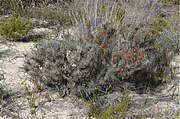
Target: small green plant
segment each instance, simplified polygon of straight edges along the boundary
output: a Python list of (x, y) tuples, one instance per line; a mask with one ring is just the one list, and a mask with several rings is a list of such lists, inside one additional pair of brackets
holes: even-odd
[(121, 102), (115, 105), (113, 105), (104, 110), (102, 113), (95, 118), (99, 119), (117, 119), (117, 118), (121, 119), (125, 119), (126, 117), (128, 106), (130, 99), (130, 97), (124, 97), (121, 101)]
[(160, 17), (156, 19), (155, 20), (152, 24), (151, 27), (152, 32), (157, 33), (157, 32), (161, 32), (166, 28), (168, 24), (165, 18), (161, 17)]
[(180, 5), (180, 0), (174, 0), (174, 2), (176, 5)]
[(125, 10), (122, 5), (121, 2), (122, 1), (118, 1), (116, 5), (114, 5), (113, 9), (112, 6), (109, 6), (105, 4), (100, 6), (97, 12), (97, 15), (100, 17), (104, 17), (102, 18), (106, 17), (106, 20), (109, 20), (106, 22), (116, 23), (117, 25), (121, 25), (123, 20), (125, 16)]
[(28, 19), (21, 17), (11, 17), (0, 21), (0, 35), (1, 35), (7, 38), (12, 38), (17, 39), (22, 37), (32, 28), (32, 24)]
[(165, 5), (168, 5), (172, 4), (176, 5), (180, 5), (180, 0), (164, 0)]
[(180, 119), (180, 112), (177, 112), (176, 117), (176, 119)]

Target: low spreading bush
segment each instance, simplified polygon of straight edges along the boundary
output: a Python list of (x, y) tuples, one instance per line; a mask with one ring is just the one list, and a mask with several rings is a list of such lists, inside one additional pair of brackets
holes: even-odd
[(169, 61), (168, 52), (165, 47), (161, 47), (161, 43), (157, 43), (159, 39), (154, 39), (151, 33), (146, 32), (144, 38), (145, 39), (134, 39), (138, 37), (132, 36), (132, 38), (124, 42), (119, 37), (115, 35), (116, 31), (113, 29), (108, 29), (97, 33), (97, 34), (92, 36), (92, 39), (84, 40), (73, 37), (69, 39), (63, 40), (58, 40), (44, 41), (40, 43), (36, 46), (36, 50), (33, 51), (31, 56), (27, 57), (26, 62), (25, 68), (26, 70), (36, 82), (42, 83), (46, 86), (52, 87), (56, 87), (60, 90), (88, 99), (94, 96), (104, 95), (122, 86), (121, 82), (127, 80), (131, 77), (133, 77), (135, 72), (138, 73), (142, 71), (146, 71), (150, 73), (142, 74), (139, 78), (145, 77), (148, 75), (152, 75), (151, 78), (159, 77), (164, 75), (164, 72), (168, 66)]
[[(107, 70), (104, 65), (103, 65), (101, 60), (100, 55), (98, 55), (99, 51), (98, 47), (87, 42), (81, 41), (65, 40), (67, 41), (44, 41), (37, 45), (37, 51), (34, 51), (32, 57), (30, 57), (27, 61), (25, 66), (30, 75), (36, 80), (40, 81), (47, 86), (55, 87), (56, 86), (61, 90), (66, 90), (78, 96), (81, 96), (85, 98), (88, 98), (94, 94), (100, 92), (106, 92), (108, 86), (110, 89), (110, 85), (112, 85), (114, 81), (109, 79), (100, 79), (105, 77), (100, 75), (104, 75)], [(104, 70), (102, 73), (102, 69)]]
[[(151, 19), (139, 18), (139, 15), (133, 16), (132, 12), (126, 16), (122, 17), (124, 15), (120, 14), (120, 20), (122, 26), (114, 24), (114, 22), (110, 22), (103, 17), (104, 22), (99, 26), (97, 20), (99, 16), (93, 16), (91, 12), (93, 20), (88, 19), (88, 12), (77, 14), (79, 13), (73, 14), (76, 16), (81, 15), (81, 17), (87, 20), (75, 18), (78, 28), (76, 30), (74, 34), (59, 40), (41, 41), (31, 55), (27, 56), (25, 66), (26, 71), (31, 75), (32, 79), (43, 84), (46, 87), (50, 87), (57, 88), (62, 91), (76, 95), (90, 100), (93, 97), (104, 95), (116, 90), (122, 89), (124, 82), (132, 83), (133, 87), (140, 89), (140, 86), (150, 86), (152, 81), (152, 87), (156, 85), (153, 81), (160, 81), (165, 78), (170, 70), (169, 63), (174, 49), (171, 44), (173, 44), (175, 40), (164, 34), (166, 32), (170, 32), (165, 28), (168, 24), (164, 18), (160, 18), (156, 19), (156, 9), (150, 13), (155, 16)], [(142, 24), (137, 21), (136, 22), (128, 23), (134, 18), (138, 18)], [(147, 82), (148, 85), (136, 85), (142, 82)], [(145, 5), (152, 4), (146, 1)], [(143, 9), (138, 12), (143, 14)], [(148, 19), (152, 23), (147, 24)], [(150, 8), (143, 7), (147, 10)], [(148, 16), (146, 12), (144, 16)]]
[(22, 37), (27, 34), (27, 32), (31, 29), (32, 25), (32, 24), (28, 19), (21, 17), (11, 17), (4, 19), (0, 21), (0, 35), (6, 37), (6, 38), (10, 38), (17, 39)]

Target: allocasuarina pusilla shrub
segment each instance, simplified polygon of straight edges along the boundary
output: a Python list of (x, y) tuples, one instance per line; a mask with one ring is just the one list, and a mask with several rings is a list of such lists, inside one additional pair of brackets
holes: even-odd
[[(133, 22), (131, 25), (126, 22), (138, 18), (131, 16), (135, 14), (133, 14), (122, 20), (126, 24), (121, 28), (117, 28), (113, 23), (107, 24), (103, 22), (101, 23), (105, 25), (98, 25), (94, 23), (90, 19), (88, 22), (88, 16), (86, 19), (86, 23), (82, 24), (79, 23), (80, 30), (79, 30), (73, 35), (64, 39), (59, 40), (45, 40), (40, 42), (32, 52), (32, 54), (26, 58), (25, 68), (28, 73), (32, 78), (34, 80), (43, 84), (47, 87), (56, 87), (60, 90), (74, 94), (85, 98), (89, 98), (95, 95), (103, 95), (109, 93), (110, 91), (117, 90), (123, 88), (123, 82), (128, 81), (132, 82), (136, 84), (147, 80), (148, 77), (152, 81), (154, 77), (157, 80), (161, 79), (166, 78), (167, 74), (169, 70), (169, 64), (171, 56), (170, 53), (174, 50), (172, 46), (174, 41), (172, 38), (165, 35), (165, 31), (169, 33), (166, 27), (166, 21), (161, 18), (156, 18), (153, 25), (153, 21), (148, 20), (152, 22), (148, 24), (144, 19), (138, 16), (139, 21), (141, 20), (142, 24), (137, 24), (140, 22)], [(163, 27), (161, 24), (158, 24), (159, 19), (164, 21)], [(153, 15), (154, 17), (157, 15)]]

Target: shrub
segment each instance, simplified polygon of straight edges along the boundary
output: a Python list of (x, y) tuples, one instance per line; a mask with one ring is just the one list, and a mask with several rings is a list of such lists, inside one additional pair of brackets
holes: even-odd
[[(98, 96), (106, 94), (122, 86), (121, 83), (122, 79), (127, 80), (131, 76), (137, 71), (144, 70), (155, 72), (160, 72), (167, 62), (163, 62), (164, 65), (160, 65), (159, 63), (161, 59), (166, 58), (166, 54), (167, 52), (160, 47), (164, 53), (160, 53), (160, 51), (156, 50), (155, 44), (157, 43), (155, 39), (148, 39), (149, 41), (138, 39), (134, 36), (128, 41), (124, 42), (116, 35), (116, 30), (107, 26), (106, 25), (107, 29), (100, 31), (92, 36), (92, 39), (84, 40), (75, 36), (69, 37), (70, 39), (63, 40), (57, 41), (56, 40), (50, 41), (44, 41), (37, 45), (36, 50), (33, 51), (31, 56), (27, 57), (26, 62), (25, 69), (37, 83), (38, 80), (46, 86), (51, 87), (56, 87), (59, 89), (84, 98), (89, 99), (94, 95)], [(148, 36), (143, 36), (146, 38)]]
[[(126, 3), (125, 11), (120, 7), (120, 12), (114, 13), (114, 11), (112, 16), (117, 14), (121, 17), (110, 17), (105, 12), (108, 6), (103, 6), (99, 9), (95, 9), (91, 0), (88, 3), (88, 7), (83, 6), (81, 2), (82, 7), (76, 7), (81, 9), (71, 9), (75, 11), (71, 11), (76, 28), (73, 35), (69, 34), (69, 36), (59, 40), (59, 39), (40, 42), (32, 52), (33, 53), (26, 57), (25, 68), (28, 73), (35, 82), (44, 84), (44, 87), (49, 88), (56, 88), (59, 90), (64, 92), (64, 95), (72, 94), (86, 99), (99, 98), (118, 90), (118, 91), (125, 88), (124, 84), (128, 84), (136, 91), (140, 90), (144, 93), (144, 89), (154, 89), (157, 85), (162, 84), (162, 79), (166, 79), (170, 71), (170, 61), (173, 55), (174, 51), (178, 49), (176, 42), (179, 42), (178, 38), (179, 34), (177, 27), (175, 32), (171, 29), (164, 18), (158, 17), (158, 5), (156, 0), (138, 0), (139, 2), (131, 1)], [(117, 105), (112, 105), (101, 113), (101, 110), (97, 110), (101, 115), (95, 115), (101, 118), (118, 118), (115, 116), (121, 116), (125, 119), (127, 108), (128, 108), (129, 98), (125, 98)], [(117, 18), (120, 24), (115, 24), (118, 22), (113, 22)], [(108, 17), (104, 17), (103, 13)], [(121, 112), (119, 114), (113, 114)], [(93, 7), (93, 9), (89, 8)]]
[[(70, 93), (90, 100), (93, 96), (97, 96), (105, 95), (115, 90), (118, 90), (123, 87), (123, 82), (132, 83), (133, 87), (140, 89), (141, 82), (146, 82), (148, 86), (152, 84), (153, 88), (157, 85), (152, 81), (160, 81), (165, 77), (164, 73), (169, 73), (169, 64), (171, 57), (169, 54), (175, 50), (168, 44), (172, 44), (174, 41), (169, 38), (162, 36), (162, 35), (166, 29), (166, 23), (163, 18), (157, 20), (151, 25), (145, 23), (149, 20), (140, 19), (146, 25), (141, 25), (137, 22), (132, 22), (129, 26), (128, 21), (138, 17), (129, 15), (123, 18), (122, 23), (123, 29), (119, 28), (114, 24), (105, 20), (98, 25), (96, 17), (98, 17), (89, 11), (89, 13), (85, 14), (81, 12), (73, 15), (81, 15), (81, 18), (79, 17), (74, 18), (76, 25), (78, 26), (74, 34), (62, 40), (53, 40), (40, 42), (30, 56), (27, 57), (25, 65), (26, 71), (31, 75), (32, 79), (44, 84), (45, 87), (56, 87), (60, 90), (66, 93)], [(156, 12), (152, 11), (153, 17), (150, 21), (156, 17)], [(92, 21), (87, 17), (91, 13)], [(153, 32), (148, 29), (153, 29), (159, 32)], [(148, 0), (146, 5), (150, 4)], [(162, 34), (157, 33), (162, 31)], [(147, 12), (145, 15), (144, 16), (147, 16)]]
[(67, 90), (77, 94), (78, 95), (86, 98), (98, 89), (94, 88), (96, 87), (96, 82), (98, 82), (99, 81), (95, 79), (99, 72), (100, 74), (100, 70), (102, 66), (100, 59), (97, 54), (97, 48), (94, 46), (88, 43), (80, 41), (70, 41), (66, 40), (68, 41), (44, 41), (37, 45), (37, 51), (32, 52), (34, 53), (32, 57), (26, 62), (26, 69), (29, 73), (34, 79), (39, 81), (47, 86), (53, 87), (57, 86), (60, 90)]
[(27, 34), (27, 33), (31, 28), (32, 27), (32, 23), (27, 19), (22, 17), (11, 17), (6, 19), (5, 19), (1, 21), (0, 22), (0, 35), (1, 35), (7, 38), (12, 38), (17, 39), (22, 37)]
[(75, 41), (71, 40), (70, 41), (66, 40), (67, 41), (44, 41), (37, 46), (37, 51), (34, 51), (32, 56), (27, 61), (25, 67), (28, 72), (32, 77), (34, 79), (39, 81), (47, 86), (53, 87), (57, 87), (61, 90), (66, 90), (73, 94), (84, 98), (89, 99), (94, 95), (99, 95), (107, 93), (112, 88), (111, 85), (117, 85), (118, 80), (116, 78), (110, 79), (112, 71), (112, 69), (107, 69), (106, 64), (103, 64), (103, 57), (99, 48), (94, 44), (89, 43), (84, 41), (78, 41), (80, 40)]

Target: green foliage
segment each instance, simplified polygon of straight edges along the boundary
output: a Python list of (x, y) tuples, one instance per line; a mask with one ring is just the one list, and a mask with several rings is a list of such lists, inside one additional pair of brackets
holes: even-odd
[(125, 12), (124, 8), (123, 8), (121, 3), (119, 1), (114, 12), (114, 17), (115, 21), (122, 23), (122, 21), (125, 16)]
[(95, 118), (100, 119), (115, 119), (119, 118), (121, 119), (125, 119), (126, 117), (128, 106), (130, 99), (130, 97), (124, 97), (121, 101), (120, 103), (110, 106), (101, 113)]
[(107, 5), (103, 5), (99, 8), (98, 12), (98, 16), (102, 16), (105, 15), (108, 10), (108, 6)]
[(28, 19), (21, 17), (12, 17), (5, 19), (1, 21), (0, 22), (0, 35), (1, 35), (7, 38), (13, 38), (17, 39), (22, 37), (32, 28), (32, 24)]
[(122, 25), (121, 24), (125, 16), (125, 10), (122, 5), (120, 1), (118, 1), (117, 4), (116, 3), (112, 9), (112, 6), (107, 5), (105, 4), (100, 6), (97, 12), (98, 16), (103, 17), (107, 17), (105, 18), (109, 20), (106, 22), (111, 22), (111, 23), (115, 22), (117, 26), (118, 25)]
[(176, 119), (180, 119), (180, 113), (179, 111), (176, 115)]
[(95, 77), (97, 76), (102, 64), (101, 64), (99, 60), (100, 60), (97, 54), (97, 48), (91, 44), (85, 42), (65, 39), (67, 40), (63, 41), (46, 41), (40, 42), (37, 46), (37, 51), (33, 50), (33, 56), (27, 57), (27, 60), (25, 66), (26, 71), (32, 76), (33, 80), (35, 80), (39, 81), (45, 85), (45, 86), (52, 87), (57, 87), (62, 91), (66, 92), (67, 91), (71, 93), (72, 94), (82, 97), (87, 98), (93, 93), (97, 92), (96, 84), (99, 88), (106, 86), (102, 83), (97, 83), (97, 81)]
[(164, 29), (165, 28), (166, 28), (168, 24), (165, 18), (161, 17), (160, 17), (156, 19), (155, 20), (151, 26), (151, 30), (156, 33), (158, 32), (162, 32)]
[(172, 4), (176, 5), (180, 5), (180, 0), (164, 0), (165, 5)]
[(176, 5), (180, 5), (180, 0), (174, 0), (174, 2)]

